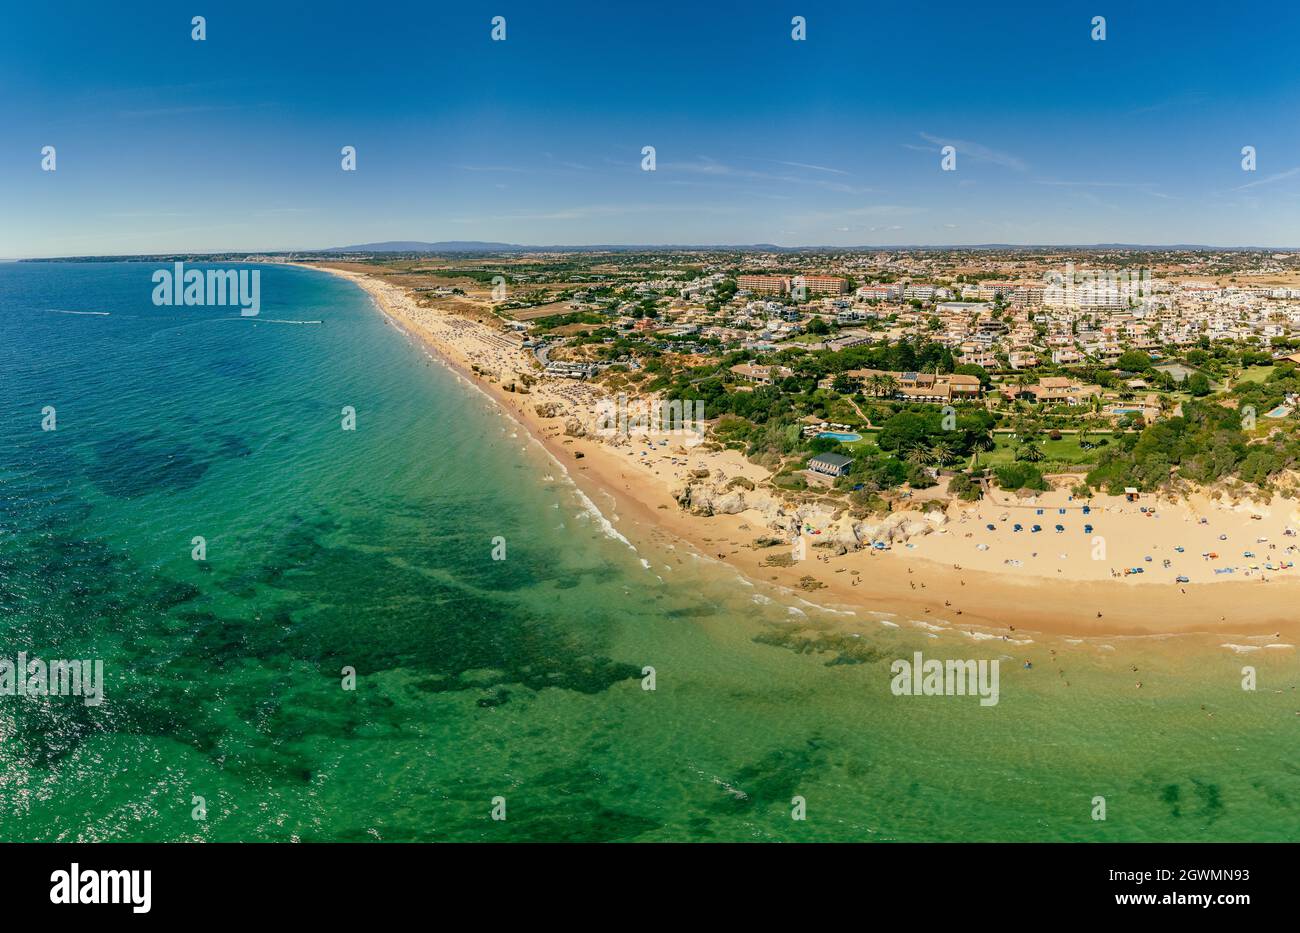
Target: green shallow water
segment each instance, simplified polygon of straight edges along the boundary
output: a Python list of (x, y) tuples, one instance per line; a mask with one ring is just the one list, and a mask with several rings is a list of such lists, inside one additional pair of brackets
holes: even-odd
[[(300, 269), (263, 267), (261, 317), (244, 320), (229, 309), (152, 307), (151, 265), (0, 264), (0, 657), (103, 658), (107, 701), (94, 709), (71, 697), (0, 697), (0, 840), (1279, 840), (1300, 838), (1300, 703), (1295, 651), (1234, 654), (1212, 640), (1007, 643), (928, 629), (860, 607), (820, 609), (786, 594), (760, 589), (634, 525), (614, 536), (556, 464), (479, 394), (389, 325), (349, 283)], [(1001, 700), (989, 709), (970, 698), (893, 697), (888, 664), (917, 650), (931, 657), (1003, 658)], [(1260, 690), (1240, 690), (1242, 664), (1259, 668)], [(56, 406), (58, 430), (40, 431), (42, 406)], [(356, 407), (357, 431), (340, 430), (342, 406)], [(1107, 820), (1090, 819), (1094, 795), (1107, 797)], [(191, 560), (193, 536), (207, 538), (207, 561)], [(790, 819), (793, 797), (806, 799), (807, 820)], [(356, 690), (341, 689), (343, 667), (356, 668)], [(645, 665), (656, 669), (656, 690), (641, 689)], [(492, 560), (494, 537), (506, 538), (506, 560)], [(505, 797), (506, 820), (491, 819), (494, 797)], [(192, 818), (194, 796), (205, 798), (206, 819)]]

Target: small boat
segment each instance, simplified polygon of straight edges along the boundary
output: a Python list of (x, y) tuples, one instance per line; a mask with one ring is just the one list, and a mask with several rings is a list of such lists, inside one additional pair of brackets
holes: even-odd
[(1186, 576), (1182, 575), (1176, 576), (1176, 582), (1181, 583), (1189, 583), (1190, 579)]

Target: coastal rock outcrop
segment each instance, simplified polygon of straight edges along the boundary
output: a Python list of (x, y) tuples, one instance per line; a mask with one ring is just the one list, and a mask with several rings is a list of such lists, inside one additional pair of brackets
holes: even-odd
[(809, 541), (813, 546), (830, 549), (839, 554), (881, 543), (889, 546), (901, 545), (944, 528), (951, 520), (944, 510), (891, 512), (879, 518), (855, 519), (841, 504), (821, 501), (785, 502), (752, 488), (751, 482), (741, 483), (699, 467), (692, 471), (683, 483), (672, 491), (672, 496), (682, 510), (694, 515), (705, 516), (754, 512), (759, 515), (759, 524), (771, 533), (757, 539), (756, 546), (768, 546), (774, 541), (785, 542), (793, 540), (806, 529), (814, 529), (819, 533)]
[(682, 509), (696, 515), (708, 516), (718, 514), (737, 514), (749, 508), (743, 491), (737, 490), (722, 492), (713, 483), (688, 483), (673, 491), (672, 495)]

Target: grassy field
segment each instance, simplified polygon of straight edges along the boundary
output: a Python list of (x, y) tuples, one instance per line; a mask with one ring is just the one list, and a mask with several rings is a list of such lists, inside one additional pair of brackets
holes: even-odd
[[(1096, 449), (1087, 452), (1080, 447), (1077, 435), (1064, 435), (1061, 440), (1044, 439), (1034, 442), (1044, 454), (1046, 460), (1058, 461), (1079, 464), (1095, 462), (1098, 453)], [(995, 435), (995, 449), (980, 455), (981, 464), (993, 466), (1014, 461), (1014, 450), (1020, 441), (1013, 441), (1009, 435)]]
[(1238, 377), (1238, 381), (1262, 383), (1267, 380), (1274, 370), (1275, 366), (1270, 365), (1266, 366), (1254, 366), (1248, 367), (1242, 371)]
[(868, 445), (875, 443), (878, 432), (869, 431), (867, 432), (862, 432), (862, 440), (845, 444), (842, 446), (855, 451)]

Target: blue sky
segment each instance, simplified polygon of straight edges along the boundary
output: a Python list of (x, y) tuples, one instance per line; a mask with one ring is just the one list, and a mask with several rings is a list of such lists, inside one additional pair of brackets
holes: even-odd
[[(276, 11), (274, 3), (196, 3), (11, 4), (0, 37), (0, 257), (173, 251), (305, 249), (381, 240), (494, 240), (532, 244), (664, 243), (822, 245), (1133, 242), (1300, 246), (1300, 69), (1295, 66), (1300, 7), (1269, 2), (1199, 11), (1194, 3), (814, 3), (312, 3), (309, 11)], [(957, 171), (940, 172), (940, 146), (957, 147)], [(191, 15), (207, 16), (207, 41), (191, 41)], [(40, 171), (41, 147), (56, 146), (58, 171)], [(355, 174), (339, 168), (344, 144), (359, 151)], [(489, 40), (494, 15), (507, 17), (507, 41)], [(657, 171), (641, 172), (641, 147), (656, 147)], [(808, 40), (792, 42), (790, 19), (805, 16)], [(1241, 171), (1244, 145), (1257, 149), (1258, 171)], [(1107, 17), (1105, 42), (1089, 38), (1095, 14)]]

